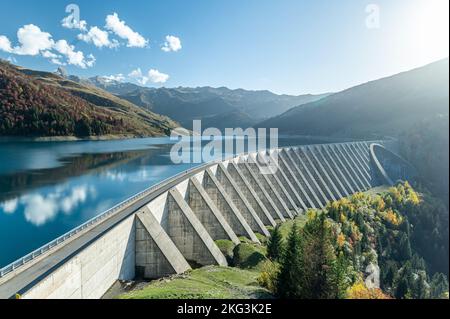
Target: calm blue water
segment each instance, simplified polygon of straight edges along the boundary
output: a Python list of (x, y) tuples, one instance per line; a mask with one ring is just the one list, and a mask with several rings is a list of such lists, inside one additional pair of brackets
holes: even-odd
[[(138, 192), (178, 173), (198, 164), (172, 164), (169, 153), (173, 143), (169, 138), (144, 138), (138, 139), (111, 141), (47, 142), (0, 142), (0, 267), (4, 266), (70, 230)], [(279, 146), (318, 143), (323, 141), (300, 138), (286, 138), (279, 139)]]

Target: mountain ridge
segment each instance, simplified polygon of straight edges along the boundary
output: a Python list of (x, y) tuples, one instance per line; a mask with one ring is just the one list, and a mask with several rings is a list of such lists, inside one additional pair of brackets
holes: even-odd
[(329, 95), (329, 93), (315, 95), (307, 94), (296, 96), (284, 94), (279, 95), (266, 90), (255, 90), (231, 89), (224, 87), (215, 88), (208, 86), (189, 88), (191, 87), (161, 88), (143, 87), (132, 83), (120, 82), (108, 79), (104, 77), (96, 76), (87, 80), (92, 84), (110, 92), (143, 108), (169, 117), (181, 123), (182, 127), (192, 128), (192, 120), (204, 120), (208, 126), (223, 129), (227, 127), (236, 127), (236, 122), (242, 127), (249, 127), (262, 120), (281, 113), (294, 106), (321, 99)]
[(38, 71), (16, 66), (5, 61), (0, 61), (0, 98), (2, 102), (0, 106), (0, 134), (4, 136), (35, 137), (90, 137), (113, 136), (130, 137), (157, 136), (169, 135), (171, 129), (177, 127), (177, 123), (168, 118), (140, 108), (127, 101), (98, 88), (82, 82), (75, 82), (52, 72)]
[(255, 127), (278, 127), (280, 132), (288, 134), (333, 136), (340, 137), (358, 137), (369, 138), (390, 135), (398, 135), (404, 130), (427, 117), (440, 114), (448, 114), (448, 58), (447, 58), (407, 71), (379, 79), (367, 82), (328, 96), (323, 99), (292, 108), (284, 113), (256, 124)]

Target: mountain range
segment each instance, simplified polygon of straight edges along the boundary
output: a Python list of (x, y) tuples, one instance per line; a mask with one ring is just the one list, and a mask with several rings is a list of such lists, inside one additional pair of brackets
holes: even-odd
[(448, 117), (448, 58), (416, 69), (359, 85), (334, 94), (308, 95), (278, 95), (268, 91), (251, 91), (240, 89), (232, 90), (225, 87), (169, 88), (156, 88), (144, 87), (131, 83), (123, 83), (99, 76), (86, 79), (66, 74), (63, 68), (54, 73), (31, 70), (0, 61), (0, 135), (55, 136), (61, 135), (88, 136), (107, 135), (144, 136), (167, 135), (171, 129), (180, 126), (190, 129), (194, 119), (202, 120), (202, 127), (216, 127), (222, 129), (226, 127), (277, 127), (280, 133), (317, 136), (373, 138), (391, 135), (395, 136), (420, 122), (433, 117)]
[(304, 135), (369, 138), (387, 136), (397, 136), (415, 125), (433, 117), (448, 117), (449, 111), (449, 62), (448, 58), (409, 71), (359, 85), (310, 103), (295, 107), (280, 115), (274, 117), (256, 125), (258, 127), (277, 127), (281, 133)]
[(127, 101), (94, 86), (85, 83), (73, 81), (54, 73), (31, 70), (19, 67), (0, 60), (0, 136), (24, 136), (28, 137), (69, 136), (81, 137), (104, 136), (118, 136), (122, 137), (143, 136), (159, 136), (169, 134), (171, 129), (177, 127), (178, 123), (166, 117), (141, 108)]
[(202, 120), (203, 127), (215, 127), (221, 129), (228, 127), (241, 127), (246, 128), (266, 119), (282, 113), (295, 106), (322, 99), (330, 94), (311, 95), (311, 94), (295, 96), (289, 95), (278, 95), (268, 91), (252, 91), (241, 89), (232, 90), (225, 87), (216, 88), (208, 87), (189, 88), (185, 87), (171, 88), (155, 88), (143, 87), (130, 83), (124, 83), (101, 77), (92, 77), (86, 81), (121, 98), (150, 111), (167, 116), (180, 123), (184, 128), (192, 129), (192, 120)]

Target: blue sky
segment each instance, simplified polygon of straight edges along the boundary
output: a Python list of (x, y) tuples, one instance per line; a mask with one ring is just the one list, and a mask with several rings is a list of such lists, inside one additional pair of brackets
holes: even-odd
[[(64, 63), (69, 73), (85, 77), (96, 75), (117, 77), (120, 73), (127, 81), (139, 81), (148, 86), (226, 86), (231, 88), (266, 89), (279, 93), (298, 94), (337, 91), (368, 81), (410, 69), (448, 56), (448, 0), (345, 0), (341, 1), (321, 0), (308, 1), (294, 0), (169, 0), (161, 1), (77, 0), (71, 1), (51, 0), (3, 0), (0, 15), (0, 57), (11, 60), (26, 67), (51, 71), (57, 68), (56, 63)], [(76, 3), (80, 9), (80, 20), (87, 23), (85, 30), (64, 28), (61, 22), (68, 14), (64, 11), (69, 3)], [(18, 31), (21, 27), (24, 34), (48, 43), (42, 47), (25, 47), (18, 39)], [(95, 27), (107, 37), (102, 48), (89, 41), (90, 30)], [(162, 50), (167, 36), (180, 40), (166, 44), (166, 50)], [(38, 31), (50, 34), (42, 39), (33, 35)], [(111, 15), (109, 25), (105, 20)], [(80, 51), (84, 56), (80, 61)]]

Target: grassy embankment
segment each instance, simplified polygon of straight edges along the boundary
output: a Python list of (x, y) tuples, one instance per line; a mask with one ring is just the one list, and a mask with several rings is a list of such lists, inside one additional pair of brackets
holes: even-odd
[[(260, 274), (261, 269), (266, 261), (266, 239), (262, 236), (258, 236), (262, 244), (256, 244), (251, 242), (245, 238), (240, 238), (242, 243), (236, 246), (230, 241), (226, 240), (215, 241), (226, 257), (231, 267), (211, 266), (204, 267), (192, 270), (184, 274), (174, 276), (154, 281), (145, 286), (121, 295), (117, 298), (126, 299), (180, 299), (184, 298), (193, 299), (201, 299), (212, 298), (227, 299), (234, 298), (238, 299), (269, 298), (273, 298), (269, 291), (258, 284), (257, 279)], [(294, 222), (291, 220), (284, 223), (281, 227), (283, 237), (287, 236)], [(304, 219), (299, 217), (296, 221), (300, 225), (304, 223)]]

